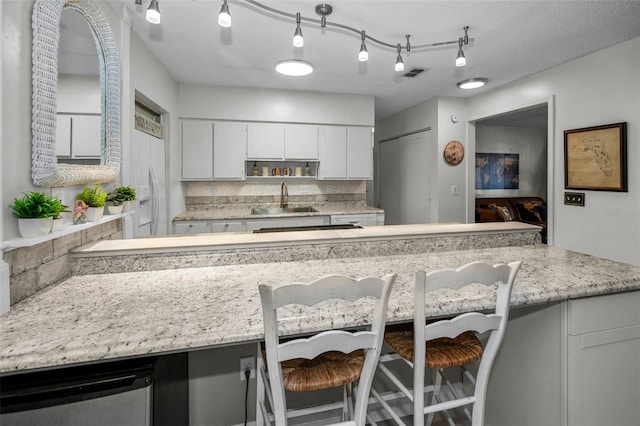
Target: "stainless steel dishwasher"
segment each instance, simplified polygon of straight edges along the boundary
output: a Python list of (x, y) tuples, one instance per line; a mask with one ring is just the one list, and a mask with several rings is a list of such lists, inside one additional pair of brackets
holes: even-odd
[(0, 377), (0, 425), (5, 426), (34, 426), (38, 425), (57, 426), (89, 426), (144, 426), (153, 424), (153, 407), (152, 376), (154, 365), (150, 358), (124, 361), (43, 371)]

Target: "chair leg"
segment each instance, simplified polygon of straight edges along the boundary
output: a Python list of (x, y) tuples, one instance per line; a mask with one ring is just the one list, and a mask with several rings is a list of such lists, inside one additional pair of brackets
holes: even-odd
[(257, 387), (256, 394), (256, 426), (263, 426), (267, 424), (268, 419), (264, 419), (263, 415), (263, 411), (261, 407), (265, 402), (265, 384), (263, 381), (261, 372), (264, 368), (264, 361), (260, 353), (261, 349), (258, 343), (258, 352), (256, 370), (257, 371), (256, 378)]
[[(438, 400), (439, 395), (442, 382), (442, 379), (437, 369), (434, 369), (433, 383), (434, 385), (433, 393), (430, 401), (430, 405), (434, 405)], [(429, 413), (427, 417), (426, 426), (431, 426), (435, 413)]]
[(354, 410), (353, 399), (353, 383), (348, 383), (343, 386), (343, 408), (342, 421), (349, 421), (353, 419)]

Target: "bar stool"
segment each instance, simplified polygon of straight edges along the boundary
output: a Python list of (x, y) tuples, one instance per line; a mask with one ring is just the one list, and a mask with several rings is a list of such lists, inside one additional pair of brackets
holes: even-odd
[[(492, 265), (479, 262), (473, 262), (455, 270), (449, 269), (430, 272), (418, 271), (415, 275), (415, 303), (413, 324), (387, 327), (384, 340), (394, 353), (381, 356), (378, 370), (400, 389), (400, 398), (408, 398), (413, 404), (413, 425), (420, 426), (425, 424), (425, 413), (430, 426), (435, 412), (443, 412), (450, 425), (456, 425), (448, 410), (461, 408), (473, 426), (484, 425), (485, 397), (491, 368), (506, 330), (512, 286), (522, 262)], [(427, 323), (425, 312), (425, 294), (441, 288), (460, 289), (470, 284), (479, 284), (493, 288), (497, 283), (495, 311), (488, 314), (477, 312), (465, 313), (450, 319)], [(460, 368), (475, 389), (467, 394), (448, 379), (443, 369)], [(401, 358), (412, 369), (413, 385), (411, 389), (389, 367), (389, 363)], [(399, 413), (388, 403), (393, 398), (386, 398), (374, 389), (370, 392), (398, 425), (405, 425), (401, 417), (407, 413)], [(425, 368), (433, 369), (433, 384), (425, 387)], [(483, 346), (476, 333), (489, 333), (487, 343)], [(475, 376), (465, 367), (479, 360)], [(431, 393), (430, 403), (425, 406), (425, 394)], [(445, 385), (445, 392), (441, 392), (443, 381)]]
[[(264, 349), (258, 343), (256, 425), (270, 424), (273, 417), (277, 426), (287, 426), (287, 404), (285, 391), (298, 392), (343, 386), (343, 412), (341, 425), (364, 425), (371, 385), (378, 361), (382, 345), (388, 300), (395, 275), (387, 275), (382, 278), (370, 277), (359, 279), (338, 275), (330, 275), (308, 283), (293, 283), (276, 286), (259, 285), (263, 312), (265, 340)], [(297, 338), (280, 342), (277, 310), (288, 305), (303, 305), (311, 309), (319, 303), (331, 299), (338, 299), (354, 302), (367, 297), (374, 299), (373, 312), (367, 320), (370, 324), (365, 330), (355, 331), (332, 330), (321, 332), (311, 337)], [(304, 321), (303, 306), (296, 306), (296, 319)], [(357, 381), (357, 393), (353, 404), (352, 384)], [(267, 410), (267, 405), (271, 408), (272, 414)]]

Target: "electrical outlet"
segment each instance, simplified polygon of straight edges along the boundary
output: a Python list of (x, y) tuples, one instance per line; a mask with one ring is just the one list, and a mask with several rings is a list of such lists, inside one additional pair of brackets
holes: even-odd
[(254, 356), (240, 358), (240, 375), (241, 381), (246, 381), (245, 372), (247, 369), (250, 370), (250, 379), (256, 379), (256, 362)]
[(328, 193), (332, 193), (333, 191), (333, 185), (327, 185), (326, 188), (326, 192)]
[(305, 194), (309, 192), (309, 188), (308, 185), (301, 185), (299, 186), (300, 192), (301, 194)]

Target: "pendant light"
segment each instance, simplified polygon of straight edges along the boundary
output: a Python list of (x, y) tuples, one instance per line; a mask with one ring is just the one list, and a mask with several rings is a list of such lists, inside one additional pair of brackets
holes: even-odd
[(300, 13), (296, 13), (296, 22), (297, 24), (295, 32), (293, 38), (293, 46), (296, 47), (303, 47), (304, 43), (304, 38), (302, 34), (300, 24), (301, 20), (301, 16)]
[(224, 0), (224, 2), (219, 13), (218, 18), (218, 24), (222, 27), (227, 28), (231, 27), (231, 16), (230, 14), (228, 5), (227, 0)]
[(400, 72), (404, 71), (404, 63), (401, 54), (401, 45), (399, 42), (397, 45), (397, 50), (398, 54), (397, 59), (395, 65), (395, 70), (396, 72)]
[(462, 47), (463, 43), (463, 39), (461, 36), (459, 39), (459, 48), (455, 64), (456, 64), (456, 67), (461, 67), (466, 65), (466, 59), (463, 52)]
[(158, 4), (158, 0), (151, 0), (150, 4), (146, 12), (146, 20), (151, 23), (154, 24), (160, 24), (161, 20), (161, 15)]
[(365, 43), (365, 39), (366, 35), (365, 34), (365, 30), (361, 31), (361, 39), (362, 41), (360, 49), (358, 56), (359, 61), (362, 62), (368, 61), (368, 53), (367, 48)]

